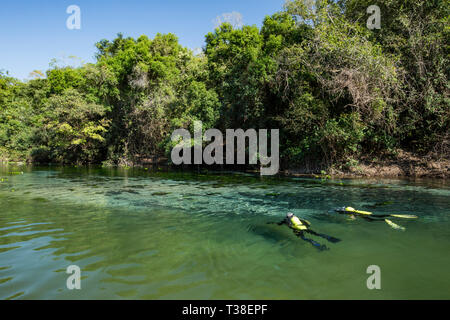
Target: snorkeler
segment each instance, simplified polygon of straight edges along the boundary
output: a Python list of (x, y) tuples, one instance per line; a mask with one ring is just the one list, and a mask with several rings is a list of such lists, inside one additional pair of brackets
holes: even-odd
[(336, 243), (342, 240), (324, 234), (320, 234), (310, 229), (310, 223), (306, 220), (300, 219), (292, 213), (289, 212), (283, 221), (276, 224), (281, 225), (286, 224), (295, 232), (293, 233), (303, 240), (309, 242), (319, 250), (325, 250), (329, 248), (311, 239), (305, 237), (303, 233), (307, 233), (324, 238), (331, 242)]
[(340, 214), (345, 214), (349, 215), (351, 219), (355, 219), (355, 216), (359, 216), (368, 221), (384, 221), (390, 226), (395, 229), (404, 231), (405, 228), (396, 224), (387, 218), (390, 217), (410, 219), (414, 219), (419, 217), (412, 215), (404, 215), (394, 214), (374, 215), (372, 212), (357, 210), (351, 207), (344, 207), (333, 210)]

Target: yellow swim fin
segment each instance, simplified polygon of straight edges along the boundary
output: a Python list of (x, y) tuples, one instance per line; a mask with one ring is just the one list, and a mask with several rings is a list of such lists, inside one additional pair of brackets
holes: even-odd
[(366, 215), (370, 215), (374, 214), (372, 212), (357, 210), (356, 210), (353, 212), (360, 214)]
[(387, 219), (385, 219), (385, 222), (394, 229), (403, 231), (407, 230), (403, 227), (398, 225)]
[(372, 212), (357, 210), (351, 207), (347, 207), (346, 206), (345, 211), (350, 212), (366, 215), (370, 215), (374, 214)]
[(414, 219), (418, 218), (418, 216), (412, 215), (406, 215), (394, 214), (389, 215), (392, 217), (402, 218), (409, 219)]
[(357, 210), (351, 207), (346, 207), (345, 210), (347, 212), (355, 213), (363, 215), (372, 215), (375, 217), (381, 218), (386, 217), (392, 217), (410, 219), (415, 219), (419, 217), (415, 215), (401, 214), (397, 214), (375, 215), (371, 212), (359, 210)]

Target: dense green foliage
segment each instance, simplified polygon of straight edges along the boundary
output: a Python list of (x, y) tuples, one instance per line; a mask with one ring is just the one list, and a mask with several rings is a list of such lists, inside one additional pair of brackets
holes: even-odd
[(449, 3), (444, 0), (380, 0), (382, 26), (380, 30), (367, 30), (367, 10), (372, 1), (291, 0), (287, 2), (283, 11), (265, 18), (261, 30), (254, 26), (235, 28), (226, 22), (206, 36), (206, 45), (202, 54), (196, 55), (179, 44), (176, 36), (158, 34), (153, 40), (143, 35), (137, 39), (125, 38), (120, 34), (113, 41), (103, 40), (97, 43), (97, 62), (77, 68), (53, 66), (45, 75), (23, 83), (0, 72), (0, 151), (2, 158), (25, 159), (44, 162), (131, 164), (148, 157), (168, 155), (172, 144), (169, 137), (176, 128), (192, 128), (194, 120), (202, 120), (204, 128), (280, 128), (282, 163), (291, 165), (314, 164), (318, 167), (350, 164), (366, 156), (393, 155), (399, 148), (418, 153), (448, 158), (450, 149), (449, 56)]

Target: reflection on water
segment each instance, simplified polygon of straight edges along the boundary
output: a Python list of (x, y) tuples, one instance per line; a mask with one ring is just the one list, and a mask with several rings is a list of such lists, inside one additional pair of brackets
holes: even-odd
[[(449, 299), (450, 191), (448, 183), (440, 180), (332, 180), (262, 177), (245, 174), (215, 174), (163, 172), (154, 169), (127, 170), (96, 168), (10, 167), (0, 167), (0, 299), (303, 299)], [(295, 237), (289, 229), (266, 223), (281, 220), (287, 211), (308, 219), (315, 230), (341, 238), (342, 242), (335, 244), (327, 243), (331, 250), (320, 253), (309, 244)], [(333, 214), (330, 209), (347, 205), (380, 213), (418, 214), (419, 219), (414, 221), (394, 220), (406, 228), (405, 232), (395, 231), (383, 222), (351, 221), (345, 217)], [(66, 285), (66, 268), (73, 264), (80, 266), (82, 273), (81, 290), (67, 290)], [(373, 264), (381, 266), (382, 290), (368, 290), (366, 268)]]

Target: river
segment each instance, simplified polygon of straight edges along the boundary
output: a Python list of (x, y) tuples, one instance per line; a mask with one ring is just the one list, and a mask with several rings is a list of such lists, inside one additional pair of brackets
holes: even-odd
[[(9, 165), (0, 167), (0, 299), (450, 299), (450, 184), (443, 180), (364, 179), (339, 179), (264, 177), (244, 173), (172, 172), (162, 168), (130, 169), (91, 167), (38, 167)], [(310, 221), (314, 230), (341, 239), (340, 243), (331, 243), (322, 238), (307, 236), (328, 246), (329, 250), (320, 251), (294, 235), (287, 227), (266, 223), (281, 221), (288, 211)], [(419, 219), (390, 219), (406, 229), (396, 231), (384, 222), (370, 222), (336, 214), (332, 208), (347, 206), (380, 214), (415, 214)], [(66, 283), (69, 276), (65, 271), (69, 265), (79, 266), (81, 273), (81, 289), (68, 290)], [(367, 268), (372, 265), (380, 266), (381, 289), (369, 290), (367, 286)]]

